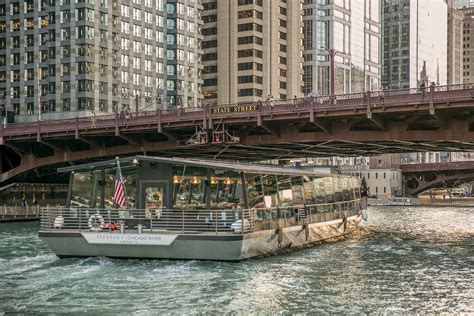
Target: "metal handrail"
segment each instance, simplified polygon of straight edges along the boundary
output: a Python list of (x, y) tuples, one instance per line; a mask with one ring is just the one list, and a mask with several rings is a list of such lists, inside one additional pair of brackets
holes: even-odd
[[(144, 225), (150, 232), (165, 231), (188, 233), (201, 233), (205, 232), (224, 233), (243, 233), (251, 230), (251, 212), (247, 210), (228, 209), (226, 210), (209, 210), (185, 209), (181, 210), (173, 209), (151, 209), (147, 210), (139, 209), (104, 209), (82, 208), (55, 208), (50, 207), (41, 209), (40, 224), (40, 228), (45, 231), (71, 229), (76, 230), (110, 229), (112, 224), (117, 224), (117, 226), (122, 222), (129, 226), (128, 229), (137, 229), (139, 224)], [(242, 225), (242, 221), (246, 227), (243, 229), (238, 229), (239, 225), (231, 226), (235, 223)]]
[[(338, 219), (357, 214), (366, 207), (366, 198), (340, 202), (263, 208), (241, 209), (147, 209), (108, 209), (49, 207), (41, 209), (40, 218), (40, 228), (44, 231), (49, 231), (69, 229), (78, 231), (95, 229), (104, 230), (110, 229), (112, 224), (124, 223), (128, 229), (137, 230), (139, 224), (144, 226), (150, 233), (163, 232), (171, 232), (184, 234), (203, 233), (234, 233), (242, 234), (263, 229), (301, 224), (303, 219), (309, 223)], [(284, 214), (281, 216), (273, 217), (275, 212)], [(261, 221), (268, 221), (272, 222), (265, 224)]]

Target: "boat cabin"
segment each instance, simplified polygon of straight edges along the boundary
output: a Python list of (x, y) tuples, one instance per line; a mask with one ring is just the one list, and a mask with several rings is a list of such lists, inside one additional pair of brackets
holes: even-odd
[[(360, 198), (359, 183), (357, 178), (310, 172), (305, 169), (258, 164), (251, 164), (191, 159), (137, 156), (118, 159), (124, 181), (125, 201), (124, 209), (152, 209), (156, 208), (173, 209), (189, 209), (270, 208), (319, 204), (328, 204), (353, 200)], [(79, 208), (97, 208), (104, 209), (116, 207), (113, 202), (117, 159), (107, 161), (63, 168), (59, 169), (60, 172), (71, 172), (67, 206)]]
[[(140, 218), (150, 222), (143, 224), (151, 228), (156, 227), (167, 230), (175, 228), (185, 231), (230, 229), (228, 223), (244, 220), (244, 224), (252, 231), (315, 222), (344, 218), (356, 214), (361, 210), (359, 184), (358, 178), (316, 172), (299, 168), (269, 165), (192, 159), (136, 156), (58, 169), (62, 172), (71, 172), (70, 183), (66, 208), (76, 214), (76, 210), (87, 209), (86, 217), (90, 217), (89, 210), (112, 218), (111, 211), (119, 218)], [(114, 192), (118, 163), (122, 174), (125, 202), (123, 206), (119, 206), (114, 203)], [(213, 228), (208, 228), (211, 221), (215, 221)]]

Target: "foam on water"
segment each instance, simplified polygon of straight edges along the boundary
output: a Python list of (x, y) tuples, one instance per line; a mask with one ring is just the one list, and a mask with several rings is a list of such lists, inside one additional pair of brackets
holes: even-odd
[(122, 313), (142, 315), (152, 312), (185, 313), (259, 312), (268, 313), (282, 312), (293, 313), (406, 313), (474, 313), (474, 213), (473, 209), (438, 208), (371, 208), (368, 219), (361, 230), (338, 242), (326, 244), (284, 255), (250, 260), (237, 263), (193, 261), (145, 260), (120, 260), (104, 258), (59, 259), (37, 238), (37, 223), (0, 224), (0, 312), (81, 313)]

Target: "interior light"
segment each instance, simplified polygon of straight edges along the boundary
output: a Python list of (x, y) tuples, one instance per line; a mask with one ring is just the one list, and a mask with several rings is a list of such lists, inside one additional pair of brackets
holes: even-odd
[(181, 182), (179, 177), (177, 176), (173, 176), (173, 184), (179, 184)]
[(199, 179), (196, 177), (192, 177), (191, 183), (194, 184), (199, 184), (201, 182), (200, 179)]
[(218, 183), (218, 181), (216, 177), (211, 177), (210, 182), (211, 185), (214, 185)]
[(224, 180), (224, 184), (229, 185), (233, 183), (233, 182), (230, 178), (227, 178)]
[(138, 159), (134, 158), (133, 160), (133, 164), (137, 165), (139, 163)]

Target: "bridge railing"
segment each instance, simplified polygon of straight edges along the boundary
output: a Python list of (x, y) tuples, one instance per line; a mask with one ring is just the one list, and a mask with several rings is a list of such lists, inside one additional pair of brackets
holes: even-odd
[(98, 128), (110, 128), (116, 126), (124, 126), (154, 124), (158, 122), (194, 121), (203, 119), (207, 117), (236, 117), (247, 116), (254, 111), (234, 111), (229, 113), (228, 111), (217, 112), (212, 109), (226, 108), (233, 106), (239, 106), (254, 105), (258, 107), (257, 111), (266, 115), (313, 111), (318, 112), (325, 112), (342, 111), (354, 109), (363, 109), (380, 105), (387, 107), (392, 107), (410, 104), (434, 102), (443, 102), (451, 100), (470, 99), (474, 96), (474, 84), (459, 84), (442, 86), (393, 90), (386, 90), (362, 93), (354, 93), (337, 95), (333, 97), (325, 96), (314, 98), (307, 97), (282, 100), (265, 100), (249, 103), (212, 105), (201, 107), (136, 112), (99, 115), (84, 117), (51, 120), (29, 123), (16, 123), (3, 126), (2, 130), (3, 136), (11, 136), (62, 131), (87, 130)]

